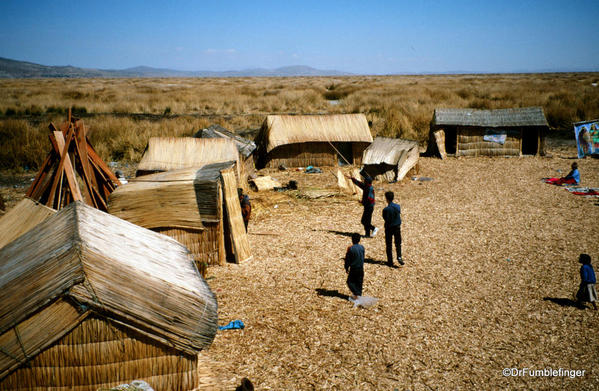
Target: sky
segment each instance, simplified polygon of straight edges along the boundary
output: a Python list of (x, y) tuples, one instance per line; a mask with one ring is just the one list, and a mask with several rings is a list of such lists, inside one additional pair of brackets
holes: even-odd
[(430, 1), (426, 0), (396, 1), (311, 1), (243, 1), (126, 1), (0, 0), (0, 57), (49, 65), (71, 65), (84, 68), (119, 69), (140, 66), (190, 71), (219, 71), (304, 65), (320, 69), (332, 69), (359, 74), (382, 74), (472, 72), (599, 71), (599, 0), (572, 0)]

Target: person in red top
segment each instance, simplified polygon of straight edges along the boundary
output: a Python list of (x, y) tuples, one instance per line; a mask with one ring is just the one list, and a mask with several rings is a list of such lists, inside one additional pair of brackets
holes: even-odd
[(240, 202), (241, 210), (244, 223), (246, 231), (247, 232), (249, 220), (250, 220), (251, 213), (251, 209), (252, 209), (249, 197), (247, 194), (243, 194), (243, 189), (239, 188), (238, 189), (238, 194)]
[(361, 203), (363, 206), (363, 212), (361, 220), (361, 223), (364, 227), (365, 233), (365, 237), (369, 238), (372, 230), (372, 237), (376, 236), (379, 229), (372, 225), (372, 217), (375, 203), (375, 199), (374, 188), (372, 184), (372, 180), (373, 179), (366, 175), (364, 177), (364, 183), (350, 176), (346, 176), (355, 184), (363, 190), (363, 193)]

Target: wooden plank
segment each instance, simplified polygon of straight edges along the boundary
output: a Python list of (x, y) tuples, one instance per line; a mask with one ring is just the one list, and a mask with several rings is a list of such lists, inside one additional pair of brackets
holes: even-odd
[(37, 188), (41, 184), (55, 162), (56, 156), (52, 151), (47, 156), (36, 176), (32, 184), (26, 193), (26, 196), (29, 197), (35, 198), (34, 194), (37, 194), (41, 192)]
[(224, 235), (224, 226), (226, 223), (224, 216), (223, 206), (224, 200), (222, 188), (219, 182), (217, 186), (217, 218), (221, 221), (219, 221), (217, 230), (218, 248), (218, 264), (222, 266), (226, 264), (226, 253)]
[(85, 128), (80, 120), (75, 123), (75, 144), (79, 159), (79, 163), (81, 167), (81, 172), (79, 172), (80, 176), (83, 178), (85, 185), (84, 189), (86, 197), (85, 198), (87, 204), (96, 208), (98, 208), (98, 202), (96, 201), (93, 189), (92, 177), (93, 177), (88, 158), (87, 150), (86, 133)]
[(229, 225), (231, 233), (231, 240), (233, 244), (233, 248), (235, 253), (235, 262), (238, 263), (248, 260), (252, 258), (249, 242), (242, 217), (240, 203), (237, 191), (237, 182), (234, 170), (232, 168), (222, 171), (225, 205), (227, 212), (227, 224)]
[(105, 176), (116, 184), (118, 186), (122, 184), (118, 179), (95, 151), (87, 139), (87, 150), (90, 161), (94, 163), (98, 166), (99, 170), (103, 171), (104, 175)]
[[(48, 202), (50, 205), (54, 199), (54, 194), (58, 185), (58, 183), (61, 179), (63, 171), (67, 179), (68, 185), (74, 201), (78, 201), (83, 200), (75, 175), (71, 161), (68, 152), (69, 143), (65, 141), (62, 132), (53, 132), (54, 136), (56, 140), (58, 147), (62, 152), (61, 159), (57, 170), (55, 176)], [(72, 137), (73, 130), (69, 131), (69, 136)]]

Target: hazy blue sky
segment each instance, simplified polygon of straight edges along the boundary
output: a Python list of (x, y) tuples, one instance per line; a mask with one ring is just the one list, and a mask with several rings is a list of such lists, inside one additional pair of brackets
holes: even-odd
[(554, 70), (599, 70), (599, 0), (540, 1), (512, 0), (480, 1), (310, 1), (125, 1), (26, 1), (0, 0), (0, 56), (49, 65), (71, 65), (90, 68), (119, 69), (141, 65), (182, 70), (237, 70), (258, 67), (272, 68), (300, 64), (323, 69), (334, 69), (363, 74), (464, 71), (483, 72), (500, 72)]

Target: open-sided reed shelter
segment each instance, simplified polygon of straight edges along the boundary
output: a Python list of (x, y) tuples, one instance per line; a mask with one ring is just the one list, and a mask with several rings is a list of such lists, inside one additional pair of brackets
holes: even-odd
[(377, 180), (392, 182), (402, 180), (411, 169), (416, 166), (419, 156), (418, 144), (416, 141), (400, 139), (377, 137), (369, 147), (364, 151), (363, 162), (363, 170), (369, 175)]
[[(235, 162), (212, 164), (200, 167), (169, 171), (137, 177), (125, 185), (119, 187), (109, 198), (109, 213), (141, 226), (170, 236), (186, 246), (191, 252), (198, 265), (203, 274), (207, 265), (224, 265), (227, 258), (242, 261), (249, 258), (249, 250), (245, 228), (242, 221), (234, 172)], [(232, 185), (225, 188), (222, 176), (232, 176)], [(235, 243), (243, 243), (245, 249), (236, 249)], [(228, 208), (236, 206), (239, 209), (228, 213)]]
[(239, 163), (239, 156), (237, 148), (235, 144), (232, 140), (224, 138), (167, 137), (151, 137), (145, 151), (138, 165), (136, 176), (140, 176), (154, 173), (187, 168), (200, 167), (208, 164), (228, 162), (236, 162), (236, 174), (239, 179), (242, 172), (242, 167)]
[(288, 167), (323, 166), (333, 166), (349, 164), (358, 165), (362, 164), (362, 153), (373, 140), (366, 117), (362, 114), (339, 114), (337, 115), (269, 115), (265, 120), (257, 138), (258, 167), (277, 167), (282, 164)]
[(255, 172), (254, 153), (256, 149), (256, 145), (254, 141), (245, 138), (233, 133), (221, 126), (214, 124), (207, 128), (200, 130), (193, 136), (197, 138), (222, 138), (232, 140), (235, 144), (239, 153), (239, 160), (244, 167), (242, 171), (249, 175)]
[(217, 304), (213, 293), (198, 272), (187, 249), (173, 239), (127, 222), (79, 202), (73, 202), (0, 250), (0, 390), (72, 390), (93, 391), (143, 379), (157, 391), (190, 390), (199, 385), (198, 353), (211, 344), (217, 329)]
[(438, 152), (443, 159), (447, 154), (458, 156), (505, 156), (544, 155), (544, 149), (545, 137), (548, 126), (543, 110), (539, 107), (530, 107), (526, 108), (519, 108), (488, 110), (462, 109), (455, 109), (447, 108), (435, 110), (431, 126), (429, 145), (437, 149), (428, 152)]

